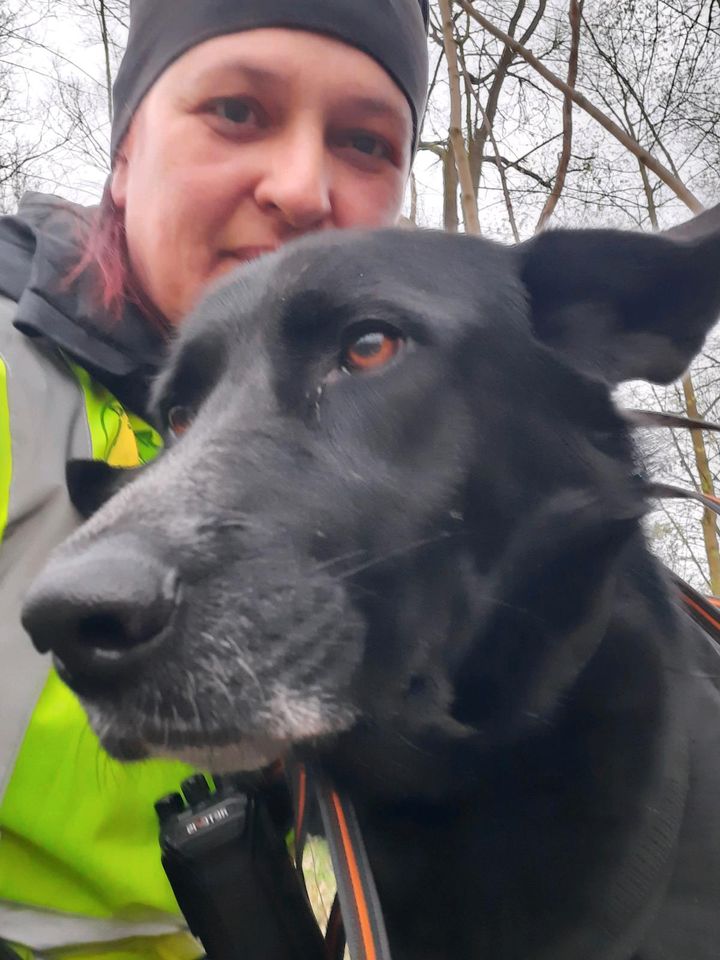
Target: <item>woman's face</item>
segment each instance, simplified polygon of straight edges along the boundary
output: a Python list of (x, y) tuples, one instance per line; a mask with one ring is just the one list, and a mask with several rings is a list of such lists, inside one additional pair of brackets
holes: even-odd
[(410, 159), (413, 120), (405, 97), (386, 72), (369, 56), (334, 39), (295, 30), (261, 29), (214, 38), (190, 50), (166, 70), (144, 98), (120, 150), (112, 178), (112, 197), (124, 214), (131, 267), (148, 297), (169, 321), (176, 324), (195, 303), (206, 284), (229, 269), (302, 234), (323, 229), (393, 225), (399, 215)]

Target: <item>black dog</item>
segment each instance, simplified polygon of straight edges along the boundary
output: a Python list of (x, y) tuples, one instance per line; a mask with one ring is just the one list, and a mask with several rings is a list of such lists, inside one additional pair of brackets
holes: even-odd
[(353, 798), (364, 830), (396, 960), (715, 960), (720, 954), (720, 660), (706, 637), (678, 610), (638, 528), (647, 502), (625, 422), (611, 402), (610, 387), (624, 378), (670, 381), (684, 370), (720, 311), (720, 232), (694, 242), (608, 231), (550, 232), (514, 249), (463, 236), (390, 231), (310, 237), (260, 261), (216, 289), (186, 324), (156, 391), (158, 416), (181, 440), (108, 503), (56, 553), (26, 602), (25, 622), (39, 649), (53, 648), (62, 675), (79, 694), (106, 749), (121, 759), (173, 754), (216, 769), (265, 765), (293, 745), (309, 745)]

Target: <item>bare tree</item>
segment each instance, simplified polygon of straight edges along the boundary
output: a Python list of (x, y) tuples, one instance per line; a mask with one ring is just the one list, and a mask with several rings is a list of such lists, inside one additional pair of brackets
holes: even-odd
[(454, 33), (454, 25), (451, 6), (453, 0), (438, 0), (442, 23), (444, 49), (448, 68), (448, 77), (450, 101), (450, 119), (448, 135), (461, 192), (461, 204), (466, 233), (480, 233), (480, 228), (478, 216), (476, 195), (471, 174), (469, 156), (463, 134), (461, 92), (457, 45)]
[(573, 88), (545, 66), (533, 53), (474, 9), (469, 0), (456, 0), (460, 5), (488, 32), (508, 45), (532, 67), (545, 80), (575, 102), (582, 109), (586, 112), (652, 171), (693, 211), (700, 212), (703, 208), (702, 203), (674, 173), (639, 144), (605, 113), (599, 109), (582, 94)]
[(77, 63), (60, 61), (56, 62), (57, 84), (56, 101), (60, 109), (59, 123), (74, 128), (73, 153), (99, 172), (106, 172), (109, 164), (109, 138), (112, 119), (112, 84), (126, 42), (129, 16), (129, 0), (61, 0), (71, 11), (80, 26), (85, 47), (94, 51), (98, 72), (88, 76), (77, 69)]
[(33, 183), (33, 176), (36, 168), (64, 146), (68, 140), (68, 130), (56, 137), (49, 131), (47, 122), (40, 122), (32, 116), (22, 95), (26, 68), (22, 61), (22, 51), (28, 43), (32, 30), (47, 12), (47, 6), (39, 5), (35, 10), (29, 10), (23, 5), (4, 4), (0, 9), (0, 212), (8, 212), (14, 209), (20, 197)]
[[(572, 124), (573, 102), (572, 95), (568, 91), (563, 98), (563, 141), (554, 186), (543, 207), (537, 224), (536, 231), (540, 231), (548, 222), (556, 207), (564, 186), (571, 157), (572, 141)], [(580, 30), (583, 4), (583, 0), (570, 0), (569, 9), (569, 20), (571, 31), (571, 43), (568, 66), (567, 83), (569, 90), (574, 90), (577, 77), (578, 62), (580, 41)]]

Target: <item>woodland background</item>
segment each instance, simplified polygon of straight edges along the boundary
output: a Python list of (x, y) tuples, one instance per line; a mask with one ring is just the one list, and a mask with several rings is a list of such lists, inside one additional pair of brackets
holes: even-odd
[[(609, 226), (653, 230), (668, 227), (720, 201), (720, 0), (447, 0), (432, 0), (430, 41), (432, 88), (420, 146), (406, 200), (406, 216), (418, 226), (477, 232), (508, 243), (529, 238), (539, 229), (567, 226)], [(106, 176), (111, 109), (110, 87), (127, 36), (128, 0), (0, 0), (0, 212), (12, 213), (24, 190), (46, 191), (82, 203), (96, 203)], [(663, 502), (647, 519), (654, 548), (677, 572), (705, 592), (720, 595), (720, 554), (715, 517), (694, 505)], [(644, 430), (639, 440), (646, 466), (653, 477), (714, 494), (720, 478), (720, 451), (715, 434)], [(661, 390), (633, 383), (621, 388), (620, 403), (720, 419), (720, 334), (712, 336), (684, 382)]]

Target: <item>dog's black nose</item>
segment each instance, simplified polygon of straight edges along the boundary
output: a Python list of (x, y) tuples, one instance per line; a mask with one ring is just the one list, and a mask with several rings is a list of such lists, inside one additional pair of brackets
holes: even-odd
[(140, 661), (161, 637), (178, 603), (179, 583), (177, 572), (143, 550), (140, 543), (124, 536), (99, 541), (73, 556), (54, 558), (34, 583), (24, 603), (22, 621), (39, 652), (52, 651), (69, 674), (81, 674), (87, 677), (113, 677)]

